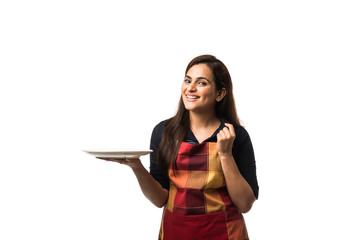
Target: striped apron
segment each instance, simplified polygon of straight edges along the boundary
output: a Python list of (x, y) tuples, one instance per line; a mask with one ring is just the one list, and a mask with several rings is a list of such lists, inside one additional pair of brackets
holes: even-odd
[(217, 142), (207, 142), (199, 144), (194, 144), (183, 142), (181, 143), (176, 161), (177, 167), (175, 171), (171, 166), (169, 170), (170, 183), (169, 196), (168, 201), (164, 209), (159, 237), (160, 240), (229, 240), (244, 240), (248, 239), (248, 235), (242, 213), (239, 210), (232, 202), (228, 193), (224, 176), (221, 165), (220, 159), (217, 153)]

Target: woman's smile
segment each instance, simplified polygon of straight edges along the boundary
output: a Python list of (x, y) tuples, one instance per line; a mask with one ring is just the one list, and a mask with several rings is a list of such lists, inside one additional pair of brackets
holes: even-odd
[(195, 101), (199, 99), (200, 97), (196, 95), (187, 94), (186, 97), (188, 102), (189, 101)]

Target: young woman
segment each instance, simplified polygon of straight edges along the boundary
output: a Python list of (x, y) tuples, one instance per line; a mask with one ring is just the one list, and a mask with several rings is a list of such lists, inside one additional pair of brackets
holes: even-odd
[(252, 144), (248, 133), (240, 124), (237, 116), (232, 89), (231, 77), (225, 65), (212, 55), (203, 55), (195, 58), (188, 64), (181, 90), (181, 96), (176, 116), (161, 122), (154, 128), (151, 139), (150, 174), (143, 166), (139, 159), (114, 160), (131, 167), (137, 178), (144, 195), (154, 204), (158, 207), (164, 207), (159, 239), (212, 239), (220, 240), (231, 239), (238, 240), (249, 239), (242, 213), (248, 212), (258, 196), (258, 188), (254, 155)]

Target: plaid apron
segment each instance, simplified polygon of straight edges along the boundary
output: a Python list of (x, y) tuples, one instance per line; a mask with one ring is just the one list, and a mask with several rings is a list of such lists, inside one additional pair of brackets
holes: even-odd
[(169, 168), (170, 185), (168, 202), (164, 209), (159, 237), (160, 240), (212, 240), (247, 240), (248, 236), (244, 220), (242, 214), (231, 201), (226, 186), (225, 180), (217, 150), (216, 142), (207, 142), (199, 144), (194, 144), (182, 142), (178, 154), (176, 162), (177, 168), (174, 172), (173, 168)]

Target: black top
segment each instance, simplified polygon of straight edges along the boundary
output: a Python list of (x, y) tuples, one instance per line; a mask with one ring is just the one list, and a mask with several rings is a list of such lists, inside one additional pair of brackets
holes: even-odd
[[(236, 136), (233, 145), (233, 151), (232, 149), (233, 156), (241, 174), (249, 184), (253, 191), (256, 198), (258, 198), (258, 193), (259, 189), (257, 181), (256, 171), (256, 167), (253, 148), (250, 137), (248, 133), (243, 126), (234, 126)], [(164, 188), (169, 190), (169, 182), (168, 178), (164, 176), (157, 163), (157, 149), (160, 143), (161, 138), (163, 130), (167, 120), (165, 120), (156, 125), (152, 133), (150, 147), (153, 151), (150, 155), (150, 173), (162, 186)], [(217, 138), (216, 136), (219, 131), (225, 127), (224, 123), (228, 122), (226, 119), (220, 118), (221, 124), (219, 128), (208, 138), (203, 142), (217, 142)], [(194, 135), (190, 129), (184, 142), (195, 144), (200, 144)]]

